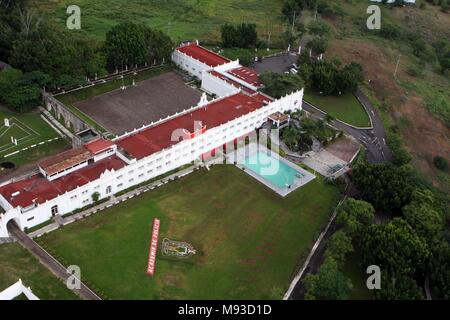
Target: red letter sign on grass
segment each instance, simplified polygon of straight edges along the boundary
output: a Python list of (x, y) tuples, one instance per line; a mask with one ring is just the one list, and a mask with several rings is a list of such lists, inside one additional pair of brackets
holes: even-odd
[(155, 275), (154, 274), (156, 257), (158, 241), (159, 232), (160, 224), (160, 220), (155, 218), (153, 222), (152, 235), (151, 240), (149, 257), (147, 270), (147, 274), (151, 276)]

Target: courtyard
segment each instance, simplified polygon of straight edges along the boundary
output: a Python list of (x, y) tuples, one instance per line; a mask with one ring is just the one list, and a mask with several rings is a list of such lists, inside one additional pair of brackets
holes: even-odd
[[(233, 165), (215, 165), (209, 171), (203, 169), (82, 220), (71, 224), (37, 239), (43, 246), (67, 265), (75, 264), (80, 266), (83, 279), (105, 293), (105, 298), (124, 299), (280, 299), (289, 285), (297, 267), (306, 256), (315, 239), (325, 225), (340, 196), (339, 190), (319, 177), (283, 198)], [(188, 243), (197, 252), (188, 258), (166, 257), (158, 251), (155, 277), (146, 276), (146, 269), (153, 218), (161, 219), (160, 241), (165, 238)]]
[(183, 78), (174, 72), (167, 72), (146, 80), (138, 82), (134, 85), (128, 85), (125, 90), (117, 89), (100, 95), (94, 96), (82, 101), (74, 102), (74, 106), (110, 132), (116, 135), (120, 135), (124, 133), (151, 123), (189, 108), (196, 105), (199, 101), (201, 96), (201, 92), (189, 86), (184, 82)]

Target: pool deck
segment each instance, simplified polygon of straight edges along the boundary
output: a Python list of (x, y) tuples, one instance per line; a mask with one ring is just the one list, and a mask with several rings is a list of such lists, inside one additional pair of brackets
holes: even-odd
[[(264, 146), (256, 143), (252, 143), (240, 148), (227, 156), (229, 161), (236, 161), (236, 166), (254, 178), (274, 191), (281, 196), (284, 197), (316, 178), (317, 177), (299, 166), (285, 159), (274, 151), (271, 151)], [(254, 155), (259, 152), (265, 152), (273, 158), (279, 160), (299, 173), (304, 176), (300, 178), (296, 177), (293, 184), (289, 187), (280, 188), (269, 181), (259, 174), (250, 169), (245, 166), (245, 159)]]

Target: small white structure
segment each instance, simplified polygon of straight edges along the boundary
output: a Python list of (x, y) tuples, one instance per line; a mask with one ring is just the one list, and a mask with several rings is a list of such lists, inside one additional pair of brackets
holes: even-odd
[(15, 139), (12, 135), (11, 137), (11, 143), (17, 146), (17, 139)]
[(20, 278), (18, 281), (9, 287), (4, 290), (0, 292), (0, 300), (12, 300), (21, 295), (22, 294), (24, 294), (28, 300), (41, 300), (34, 294), (33, 294), (31, 289), (24, 286)]
[(204, 106), (208, 104), (207, 96), (206, 93), (203, 93), (198, 104), (198, 106)]
[(4, 124), (6, 127), (10, 127), (10, 123), (8, 118), (5, 118), (4, 120)]

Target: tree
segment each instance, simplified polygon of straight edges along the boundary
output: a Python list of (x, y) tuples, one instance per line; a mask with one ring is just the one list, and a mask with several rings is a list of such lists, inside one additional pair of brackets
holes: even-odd
[(409, 203), (413, 188), (411, 178), (411, 173), (409, 167), (396, 167), (390, 164), (371, 164), (365, 163), (354, 166), (353, 175), (355, 186), (362, 192), (363, 199), (371, 203), (376, 209), (380, 209), (389, 212), (395, 212), (399, 210), (405, 205)]
[(148, 52), (147, 49), (146, 33), (143, 25), (137, 24), (130, 22), (125, 22), (117, 25), (107, 32), (104, 47), (107, 59), (107, 64), (110, 69), (126, 67), (124, 66), (128, 65), (142, 64), (146, 62)]
[(344, 276), (338, 267), (338, 263), (332, 258), (327, 258), (320, 268), (317, 274), (308, 274), (305, 279), (306, 291), (305, 298), (309, 300), (343, 300), (348, 299), (349, 296), (353, 287), (351, 281)]
[(436, 167), (437, 168), (442, 171), (447, 171), (448, 169), (448, 162), (444, 157), (440, 156), (436, 156), (433, 158), (433, 162)]
[(145, 40), (147, 48), (147, 62), (151, 64), (156, 60), (160, 62), (169, 60), (173, 50), (174, 44), (171, 38), (163, 32), (159, 30), (154, 30), (150, 28), (146, 27), (145, 30)]
[(397, 275), (393, 275), (386, 272), (382, 272), (381, 279), (381, 289), (375, 292), (377, 299), (386, 300), (420, 300), (425, 298), (422, 291), (415, 280), (407, 276), (401, 274)]
[(336, 85), (335, 81), (336, 77), (336, 74), (338, 71), (335, 65), (329, 62), (322, 60), (317, 62), (312, 65), (311, 81), (313, 85), (317, 90), (326, 94), (331, 94), (335, 92)]
[(279, 74), (271, 72), (266, 72), (259, 77), (261, 81), (264, 85), (263, 91), (267, 94), (275, 98), (279, 98), (286, 95), (291, 93), (294, 91), (302, 89), (304, 87), (304, 83), (302, 79), (299, 75), (289, 74)]
[(426, 269), (430, 253), (425, 240), (417, 235), (411, 226), (403, 218), (395, 218), (386, 224), (369, 226), (363, 236), (361, 244), (362, 248), (363, 260), (366, 265), (377, 265), (381, 268), (382, 272), (387, 272), (394, 275), (414, 276), (419, 271), (423, 272)]
[(347, 92), (355, 92), (357, 89), (359, 84), (363, 79), (363, 74), (362, 65), (352, 62), (341, 69), (336, 75), (337, 76), (336, 81), (336, 91), (340, 93)]
[(98, 202), (100, 197), (100, 193), (98, 192), (94, 192), (92, 195), (92, 199), (94, 203), (97, 203)]
[(308, 26), (309, 33), (316, 36), (321, 37), (325, 37), (329, 35), (331, 31), (331, 29), (327, 23), (321, 20), (318, 20), (311, 22)]
[(40, 104), (41, 100), (41, 95), (39, 86), (28, 78), (25, 78), (21, 71), (13, 68), (9, 68), (0, 72), (0, 101), (9, 107), (19, 112), (23, 112), (28, 111)]
[(342, 230), (337, 230), (333, 235), (328, 242), (327, 246), (327, 250), (325, 252), (325, 258), (333, 258), (338, 264), (342, 266), (345, 262), (346, 256), (349, 253), (354, 251), (352, 244), (352, 239)]
[(413, 229), (421, 236), (431, 243), (434, 240), (439, 241), (442, 239), (445, 223), (443, 215), (439, 211), (434, 208), (434, 201), (432, 192), (425, 189), (420, 189), (416, 188), (412, 194), (412, 198), (411, 203), (403, 207), (402, 211), (406, 220)]
[(357, 200), (352, 198), (348, 198), (338, 209), (337, 213), (336, 220), (337, 225), (343, 229), (351, 238), (358, 240), (360, 239), (364, 232), (364, 230), (374, 222), (374, 213), (375, 211), (373, 207), (370, 203), (361, 200)]
[(322, 37), (315, 37), (309, 44), (313, 52), (317, 55), (324, 54), (328, 46), (328, 43), (326, 39)]
[(225, 24), (221, 26), (221, 30), (222, 46), (225, 48), (252, 48), (256, 47), (258, 41), (258, 37), (255, 24), (243, 23), (235, 26), (231, 24)]

